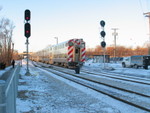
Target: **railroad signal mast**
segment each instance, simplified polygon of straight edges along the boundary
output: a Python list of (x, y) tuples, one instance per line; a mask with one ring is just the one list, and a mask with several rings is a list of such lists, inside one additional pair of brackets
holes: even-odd
[(31, 31), (30, 20), (30, 14), (31, 16), (30, 10), (26, 9), (28, 10), (25, 10), (25, 20), (24, 31), (25, 29), (24, 34), (26, 38), (26, 43), (25, 43), (27, 46), (26, 50), (27, 54), (27, 66), (26, 75), (30, 75), (28, 63), (29, 61), (29, 57), (28, 50), (29, 52), (28, 47), (29, 43), (28, 39), (31, 35)]
[(100, 25), (102, 29), (102, 32), (101, 30), (100, 35), (103, 41), (102, 40), (101, 45), (103, 49), (103, 53), (104, 57), (103, 56), (104, 66), (104, 70), (105, 68), (105, 53), (106, 49), (105, 46), (106, 48), (105, 36), (106, 34), (104, 30), (105, 23), (106, 22), (102, 20), (100, 21)]

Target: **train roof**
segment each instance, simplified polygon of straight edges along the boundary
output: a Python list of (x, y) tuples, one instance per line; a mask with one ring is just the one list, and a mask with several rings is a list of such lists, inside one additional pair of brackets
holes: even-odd
[(73, 38), (75, 39), (70, 39), (66, 41), (53, 45), (51, 46), (55, 46), (59, 45), (70, 42), (70, 41), (75, 40), (82, 40), (84, 42), (82, 38)]
[(49, 45), (43, 49), (36, 52), (36, 53), (39, 52), (40, 52), (49, 48), (52, 48), (59, 45), (65, 44), (71, 41), (76, 40), (82, 40), (84, 43), (83, 38), (72, 38), (74, 39), (70, 39), (66, 41), (53, 45)]

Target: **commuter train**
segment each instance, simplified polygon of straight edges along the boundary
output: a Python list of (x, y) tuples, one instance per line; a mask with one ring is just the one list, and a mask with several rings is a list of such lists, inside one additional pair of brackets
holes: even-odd
[(84, 43), (83, 39), (70, 39), (70, 40), (57, 44), (58, 45), (49, 46), (42, 50), (32, 54), (30, 58), (31, 60), (45, 63), (59, 65), (67, 67), (74, 67), (78, 65), (83, 65), (83, 64), (85, 60), (85, 41)]

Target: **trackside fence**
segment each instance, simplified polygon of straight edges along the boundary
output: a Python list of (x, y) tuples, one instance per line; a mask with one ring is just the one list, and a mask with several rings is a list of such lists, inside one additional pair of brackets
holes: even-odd
[(20, 65), (18, 64), (14, 69), (13, 73), (10, 74), (6, 79), (7, 80), (0, 80), (0, 113), (16, 113), (16, 101), (18, 89), (18, 83), (19, 77)]

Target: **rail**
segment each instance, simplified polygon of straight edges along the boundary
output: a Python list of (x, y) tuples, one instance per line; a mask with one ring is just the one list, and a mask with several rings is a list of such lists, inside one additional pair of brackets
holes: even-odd
[(18, 83), (19, 77), (18, 75), (20, 71), (20, 64), (17, 64), (15, 68), (12, 70), (8, 70), (11, 72), (7, 72), (3, 75), (6, 77), (1, 77), (0, 80), (0, 113), (16, 113), (16, 101), (18, 89)]

